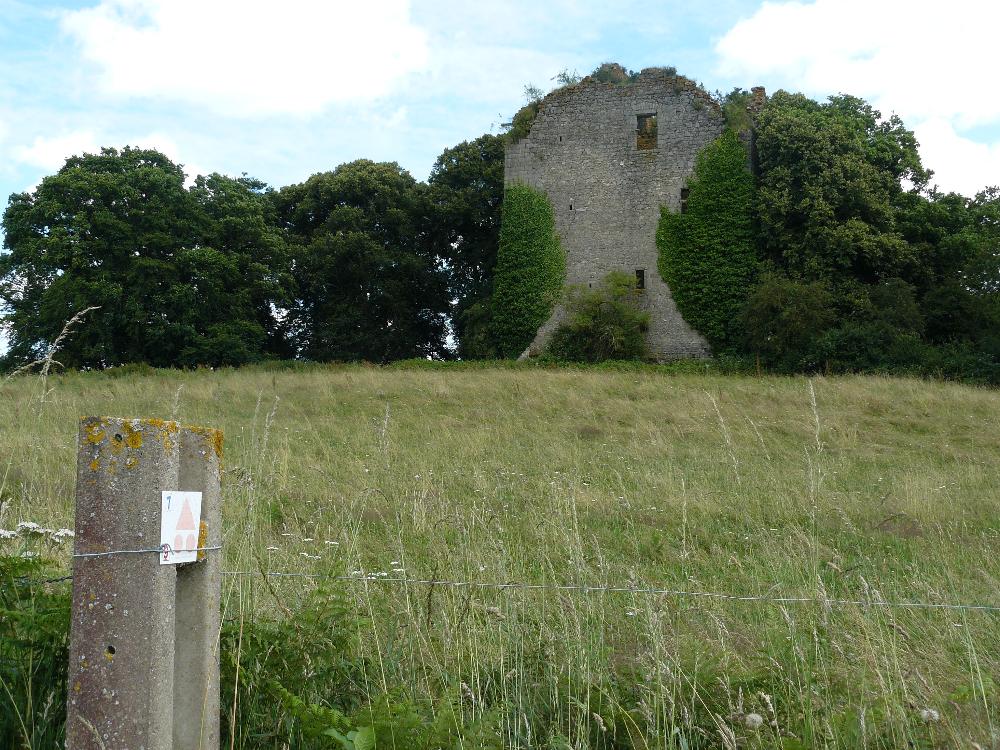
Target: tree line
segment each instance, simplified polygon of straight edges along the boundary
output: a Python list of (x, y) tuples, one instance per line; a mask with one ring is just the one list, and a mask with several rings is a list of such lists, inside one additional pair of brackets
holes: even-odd
[[(972, 198), (931, 188), (933, 173), (922, 164), (914, 134), (895, 116), (884, 118), (864, 100), (841, 94), (821, 104), (801, 95), (777, 92), (745, 127), (752, 136), (754, 169), (749, 175), (745, 148), (731, 129), (701, 153), (689, 186), (688, 210), (683, 214), (663, 212), (658, 239), (662, 270), (685, 316), (710, 339), (715, 352), (752, 360), (756, 366), (780, 372), (889, 372), (955, 377), (1000, 384), (1000, 189), (988, 187)], [(725, 102), (729, 107), (746, 102), (748, 93), (736, 90)]]
[[(200, 176), (187, 188), (182, 168), (157, 151), (125, 147), (72, 157), (31, 192), (11, 195), (4, 213), (5, 249), (0, 258), (0, 309), (11, 346), (1, 365), (10, 369), (40, 358), (74, 313), (95, 307), (63, 342), (58, 359), (67, 367), (102, 368), (138, 362), (159, 366), (238, 365), (266, 359), (387, 362), (404, 358), (467, 359), (517, 355), (515, 307), (538, 302), (517, 299), (524, 260), (539, 253), (500, 238), (504, 135), (486, 135), (444, 150), (424, 183), (395, 164), (358, 160), (276, 190), (251, 177)], [(863, 100), (841, 95), (822, 102), (779, 91), (751, 119), (746, 116), (747, 92), (736, 91), (720, 99), (732, 128), (703, 152), (691, 178), (685, 214), (664, 213), (657, 239), (661, 270), (686, 318), (708, 337), (717, 355), (775, 371), (883, 371), (934, 374), (1000, 383), (1000, 189), (988, 188), (973, 197), (936, 191), (913, 134), (897, 117), (884, 118)], [(753, 171), (748, 171), (745, 146), (752, 141)], [(508, 219), (510, 233), (533, 225)]]
[(466, 354), (464, 342), (477, 337), (477, 306), (488, 293), (496, 254), (503, 175), (502, 137), (488, 134), (443, 151), (425, 184), (395, 164), (358, 160), (276, 190), (251, 177), (200, 176), (187, 188), (183, 168), (155, 150), (126, 147), (70, 157), (56, 174), (45, 177), (34, 191), (10, 196), (3, 218), (6, 251), (0, 256), (0, 306), (10, 345), (2, 363), (9, 369), (42, 358), (67, 321), (79, 311), (94, 307), (61, 344), (58, 360), (68, 368), (103, 368), (141, 362), (156, 366), (239, 365), (264, 359), (361, 360), (382, 363), (412, 357), (447, 358)]

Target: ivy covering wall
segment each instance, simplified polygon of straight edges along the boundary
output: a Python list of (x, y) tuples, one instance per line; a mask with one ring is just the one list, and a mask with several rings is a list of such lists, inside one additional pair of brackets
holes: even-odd
[(704, 148), (698, 157), (692, 178), (688, 183), (686, 212), (673, 212), (663, 206), (656, 239), (659, 255), (659, 270), (686, 321), (706, 337), (716, 352), (731, 349), (740, 339), (739, 316), (757, 272), (758, 259), (754, 238), (751, 212), (754, 198), (754, 179), (748, 168), (746, 147), (734, 130), (727, 129), (720, 137)]
[(562, 290), (566, 269), (565, 257), (555, 231), (553, 209), (545, 195), (523, 184), (516, 184), (505, 189), (494, 283), (493, 308), (493, 334), (500, 357), (516, 357), (530, 344), (538, 329), (548, 318)]

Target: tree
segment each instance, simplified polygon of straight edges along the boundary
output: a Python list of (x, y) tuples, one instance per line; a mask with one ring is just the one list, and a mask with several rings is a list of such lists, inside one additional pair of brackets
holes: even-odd
[(265, 183), (250, 177), (232, 178), (213, 173), (206, 177), (198, 177), (191, 191), (196, 203), (209, 219), (202, 246), (185, 251), (179, 259), (193, 304), (184, 308), (197, 312), (201, 321), (211, 320), (205, 335), (199, 337), (180, 354), (182, 364), (238, 364), (267, 356), (290, 358), (294, 353), (275, 314), (289, 307), (293, 286), (287, 242), (277, 225), (276, 212)]
[(865, 101), (849, 96), (833, 97), (824, 105), (802, 96), (778, 91), (758, 114), (756, 141), (760, 174), (756, 205), (761, 245), (767, 256), (794, 277), (809, 281), (821, 279), (833, 284), (847, 276), (867, 284), (893, 277), (909, 279), (920, 272), (920, 258), (896, 226), (898, 208), (905, 193), (903, 182), (910, 182), (914, 191), (924, 186), (931, 175), (921, 165), (915, 138), (896, 116), (885, 119)]
[(278, 191), (273, 197), (281, 226), (287, 231), (292, 247), (296, 296), (288, 312), (288, 332), (298, 355), (315, 360), (362, 360), (382, 362), (411, 357), (444, 357), (447, 313), (447, 276), (437, 262), (424, 225), (429, 206), (427, 190), (396, 164), (357, 160)]
[(452, 328), (458, 343), (457, 354), (464, 359), (496, 356), (488, 335), (490, 322), (489, 307), (499, 238), (500, 214), (503, 197), (504, 144), (501, 136), (486, 134), (474, 140), (446, 149), (437, 159), (428, 180), (428, 195), (432, 209), (430, 234), (436, 254), (442, 259), (447, 270), (449, 296), (452, 301), (451, 314)]
[[(80, 324), (61, 349), (60, 359), (67, 367), (104, 367), (142, 361), (158, 366), (241, 363), (263, 357), (272, 301), (280, 298), (273, 272), (262, 261), (280, 249), (272, 243), (261, 258), (262, 236), (249, 233), (237, 241), (235, 232), (221, 229), (223, 222), (262, 221), (263, 204), (255, 201), (256, 183), (212, 176), (193, 191), (185, 190), (183, 170), (158, 151), (125, 147), (71, 157), (57, 174), (44, 178), (35, 192), (12, 195), (3, 217), (8, 253), (0, 259), (0, 301), (7, 310), (11, 341), (10, 359), (14, 364), (36, 359), (69, 318), (86, 307), (99, 307)], [(226, 192), (242, 195), (243, 204), (216, 205)]]

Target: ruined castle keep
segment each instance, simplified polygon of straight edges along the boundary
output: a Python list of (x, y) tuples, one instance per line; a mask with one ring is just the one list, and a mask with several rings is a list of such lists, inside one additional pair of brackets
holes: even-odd
[[(647, 338), (651, 354), (658, 360), (709, 356), (708, 342), (683, 319), (657, 267), (658, 253), (655, 241), (661, 206), (683, 211), (686, 185), (699, 151), (722, 133), (726, 118), (712, 98), (693, 82), (662, 69), (648, 69), (628, 83), (604, 83), (591, 78), (553, 92), (543, 99), (527, 137), (506, 147), (504, 184), (524, 183), (544, 193), (553, 205), (556, 229), (566, 255), (567, 283), (597, 285), (614, 269), (636, 275), (640, 305), (651, 315)], [(536, 336), (526, 354), (538, 354), (565, 313), (558, 307)]]

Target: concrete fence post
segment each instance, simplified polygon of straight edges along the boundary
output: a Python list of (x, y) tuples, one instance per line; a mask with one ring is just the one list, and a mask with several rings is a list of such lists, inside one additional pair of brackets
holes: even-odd
[[(221, 504), (220, 486), (221, 432), (159, 420), (86, 417), (80, 423), (77, 476), (75, 541), (67, 730), (67, 750), (219, 750), (219, 650), (221, 569)], [(161, 494), (165, 491), (197, 491), (202, 493), (198, 562), (179, 565), (160, 564)]]

